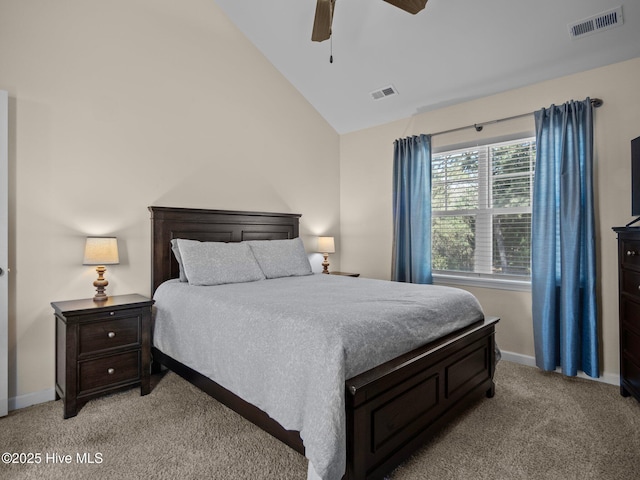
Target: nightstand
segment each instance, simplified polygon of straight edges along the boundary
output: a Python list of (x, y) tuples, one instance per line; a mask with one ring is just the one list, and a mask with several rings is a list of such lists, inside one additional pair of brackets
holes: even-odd
[(360, 274), (358, 273), (352, 273), (336, 271), (331, 271), (330, 274), (333, 275), (338, 275), (354, 277), (359, 277)]
[(56, 335), (56, 400), (62, 397), (64, 405), (64, 419), (73, 417), (87, 401), (103, 395), (128, 388), (140, 386), (142, 396), (150, 393), (150, 373), (151, 311), (154, 300), (135, 294), (109, 297), (105, 302), (95, 302), (91, 299), (56, 302), (50, 304), (55, 309)]

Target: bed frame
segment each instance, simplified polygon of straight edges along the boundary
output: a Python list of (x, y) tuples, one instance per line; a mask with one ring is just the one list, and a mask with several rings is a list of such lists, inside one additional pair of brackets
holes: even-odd
[[(495, 348), (494, 333), (498, 317), (485, 319), (378, 366), (345, 381), (347, 436), (347, 470), (344, 478), (349, 480), (380, 479), (414, 452), (440, 429), (467, 408), (469, 404), (484, 396), (494, 397)], [(178, 266), (171, 252), (170, 243), (171, 238), (232, 242), (261, 239), (289, 239), (299, 236), (299, 214), (286, 214), (157, 207), (151, 206), (152, 239), (152, 292), (165, 280), (178, 277)], [(298, 432), (286, 430), (264, 412), (197, 372), (164, 354), (154, 347), (151, 352), (155, 371), (164, 365), (303, 455), (304, 447)]]

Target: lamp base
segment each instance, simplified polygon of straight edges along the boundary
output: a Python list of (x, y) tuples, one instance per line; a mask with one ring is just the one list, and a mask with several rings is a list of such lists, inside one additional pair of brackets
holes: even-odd
[(108, 298), (108, 296), (106, 294), (102, 293), (96, 293), (96, 295), (94, 295), (93, 300), (95, 302), (102, 302), (107, 300)]
[(326, 253), (323, 254), (324, 260), (322, 264), (323, 268), (322, 274), (328, 274), (330, 273), (328, 269), (328, 268), (330, 264), (328, 261), (328, 254)]
[(93, 282), (94, 287), (96, 287), (96, 294), (93, 298), (93, 302), (100, 302), (104, 301), (108, 299), (108, 297), (105, 292), (106, 286), (108, 285), (108, 281), (103, 276), (107, 269), (103, 266), (99, 266), (95, 269), (98, 274), (98, 279)]

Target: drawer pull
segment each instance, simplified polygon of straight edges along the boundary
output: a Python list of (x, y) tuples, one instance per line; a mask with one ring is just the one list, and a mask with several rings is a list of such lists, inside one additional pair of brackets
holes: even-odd
[(627, 256), (636, 256), (637, 254), (637, 252), (633, 250), (628, 250), (626, 253)]
[(114, 314), (116, 313), (112, 311), (111, 313), (110, 311), (110, 316), (116, 315)]
[(116, 333), (112, 331), (108, 332), (108, 337), (110, 338), (114, 338), (116, 335)]
[(108, 374), (111, 375), (115, 373), (115, 369), (113, 368), (109, 368), (107, 371)]

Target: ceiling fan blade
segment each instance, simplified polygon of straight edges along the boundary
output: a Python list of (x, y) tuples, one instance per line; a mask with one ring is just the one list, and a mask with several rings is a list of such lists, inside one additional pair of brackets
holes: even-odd
[(330, 38), (331, 34), (331, 30), (335, 0), (317, 0), (316, 10), (312, 34), (312, 41), (321, 42)]
[(403, 10), (412, 14), (415, 14), (424, 9), (428, 0), (383, 0)]

